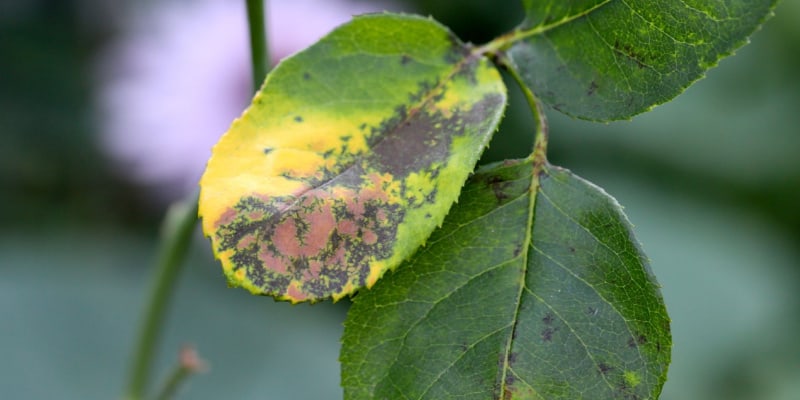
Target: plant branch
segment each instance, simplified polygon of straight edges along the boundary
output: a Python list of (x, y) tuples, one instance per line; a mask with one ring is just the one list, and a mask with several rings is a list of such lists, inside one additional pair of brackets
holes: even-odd
[[(167, 212), (162, 227), (158, 260), (144, 319), (140, 328), (134, 353), (125, 398), (129, 400), (143, 400), (149, 382), (153, 363), (160, 338), (165, 316), (190, 244), (193, 232), (198, 220), (198, 194), (194, 193), (185, 200), (173, 204)], [(258, 90), (269, 69), (263, 0), (247, 0), (247, 9), (251, 44), (254, 92)], [(184, 371), (179, 367), (172, 375), (164, 389), (169, 397), (172, 385), (178, 386), (192, 371)]]

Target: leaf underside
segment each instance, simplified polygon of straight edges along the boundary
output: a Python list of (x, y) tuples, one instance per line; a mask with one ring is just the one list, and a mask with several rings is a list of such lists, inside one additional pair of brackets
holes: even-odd
[(671, 343), (669, 320), (655, 280), (617, 202), (600, 189), (562, 169), (545, 165), (538, 170), (530, 160), (483, 168), (467, 182), (461, 199), (427, 243), (409, 262), (354, 299), (346, 321), (341, 354), (343, 386), (347, 400), (380, 398), (433, 399), (656, 399), (666, 378)]
[(497, 71), (485, 57), (473, 53), (444, 27), (429, 19), (412, 16), (384, 14), (356, 17), (309, 48), (282, 62), (269, 76), (252, 104), (216, 145), (201, 182), (200, 209), (205, 234), (210, 237), (215, 254), (220, 259), (230, 285), (293, 302), (338, 299), (376, 281), (385, 272), (409, 257), (442, 221), (496, 127), (506, 102), (505, 88)]
[(591, 120), (612, 120), (629, 118), (675, 97), (723, 58), (745, 43), (748, 37), (770, 14), (778, 0), (664, 0), (656, 2), (649, 0), (582, 0), (565, 2), (561, 0), (523, 0), (527, 19), (517, 30), (537, 32), (514, 44), (507, 51), (508, 56), (520, 72), (526, 84), (543, 102), (568, 115)]

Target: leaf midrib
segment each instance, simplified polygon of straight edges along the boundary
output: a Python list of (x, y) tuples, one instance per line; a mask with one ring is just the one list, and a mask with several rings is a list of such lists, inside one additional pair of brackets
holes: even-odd
[(539, 25), (526, 30), (522, 29), (515, 30), (505, 35), (500, 36), (488, 43), (477, 48), (477, 53), (484, 54), (492, 54), (500, 50), (504, 50), (516, 43), (529, 37), (539, 35), (569, 23), (575, 20), (583, 17), (612, 2), (614, 0), (607, 0), (594, 6), (575, 14), (565, 17), (560, 20), (553, 22), (549, 24)]
[[(521, 267), (522, 269), (516, 301), (516, 306), (513, 315), (513, 321), (504, 352), (503, 357), (502, 373), (500, 379), (500, 390), (498, 394), (498, 399), (503, 398), (506, 388), (506, 382), (507, 374), (510, 369), (509, 360), (521, 309), (521, 302), (524, 291), (528, 270), (528, 261), (532, 246), (532, 233), (536, 200), (540, 185), (539, 175), (543, 170), (544, 160), (537, 162), (535, 158), (537, 154), (535, 150), (531, 157), (534, 167), (531, 172), (531, 182), (528, 192), (529, 199), (527, 215), (526, 232), (523, 241), (525, 250), (522, 255), (522, 260)], [(542, 153), (539, 157), (543, 157)]]

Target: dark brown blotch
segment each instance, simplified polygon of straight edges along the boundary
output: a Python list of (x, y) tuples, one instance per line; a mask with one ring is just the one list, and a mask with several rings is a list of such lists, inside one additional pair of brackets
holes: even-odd
[(630, 338), (628, 341), (628, 347), (633, 348), (643, 345), (647, 343), (647, 339), (644, 335), (640, 335), (635, 338)]
[(553, 335), (557, 330), (557, 328), (547, 327), (543, 329), (540, 335), (542, 339), (544, 342), (548, 342), (552, 341), (552, 337)]
[(635, 62), (640, 69), (647, 67), (647, 61), (645, 56), (635, 49), (632, 45), (620, 43), (619, 40), (615, 40), (614, 46), (614, 50), (619, 53), (625, 56)]
[(591, 82), (587, 92), (587, 95), (590, 96), (594, 95), (594, 94), (598, 88), (597, 82), (593, 80)]
[(613, 368), (609, 365), (606, 363), (602, 362), (597, 365), (598, 369), (599, 372), (603, 375), (607, 375)]

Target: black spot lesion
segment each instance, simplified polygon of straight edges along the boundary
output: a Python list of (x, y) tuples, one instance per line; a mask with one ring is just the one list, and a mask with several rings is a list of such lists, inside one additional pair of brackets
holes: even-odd
[(266, 147), (263, 149), (263, 153), (266, 155), (267, 155), (273, 152), (275, 149), (270, 147)]
[(546, 327), (546, 328), (542, 330), (540, 334), (542, 341), (547, 342), (551, 342), (553, 338), (553, 334), (558, 331), (558, 328)]
[(311, 79), (311, 74), (307, 72), (304, 72), (302, 76), (304, 78), (302, 79), (307, 81)]
[(598, 88), (599, 87), (596, 81), (594, 80), (592, 80), (587, 91), (587, 95), (589, 96), (593, 96)]
[(302, 123), (304, 121), (303, 117), (298, 115), (294, 117), (294, 121), (298, 123)]
[(597, 364), (598, 372), (603, 375), (606, 375), (614, 369), (608, 364), (604, 362), (599, 362), (601, 363)]
[(400, 63), (404, 66), (409, 64), (412, 60), (411, 56), (407, 55), (408, 54), (403, 54), (400, 59)]
[(629, 338), (627, 344), (629, 348), (635, 348), (639, 346), (647, 344), (648, 340), (647, 340), (646, 336), (640, 334), (639, 336)]
[(493, 175), (487, 180), (487, 184), (491, 189), (493, 193), (499, 204), (506, 202), (511, 196), (508, 190), (513, 184), (513, 182), (507, 181), (502, 177), (497, 175)]
[(640, 69), (644, 68), (649, 67), (649, 57), (644, 53), (640, 50), (636, 49), (633, 45), (621, 43), (618, 38), (617, 40), (615, 40), (613, 48), (615, 52), (623, 55), (633, 61)]

